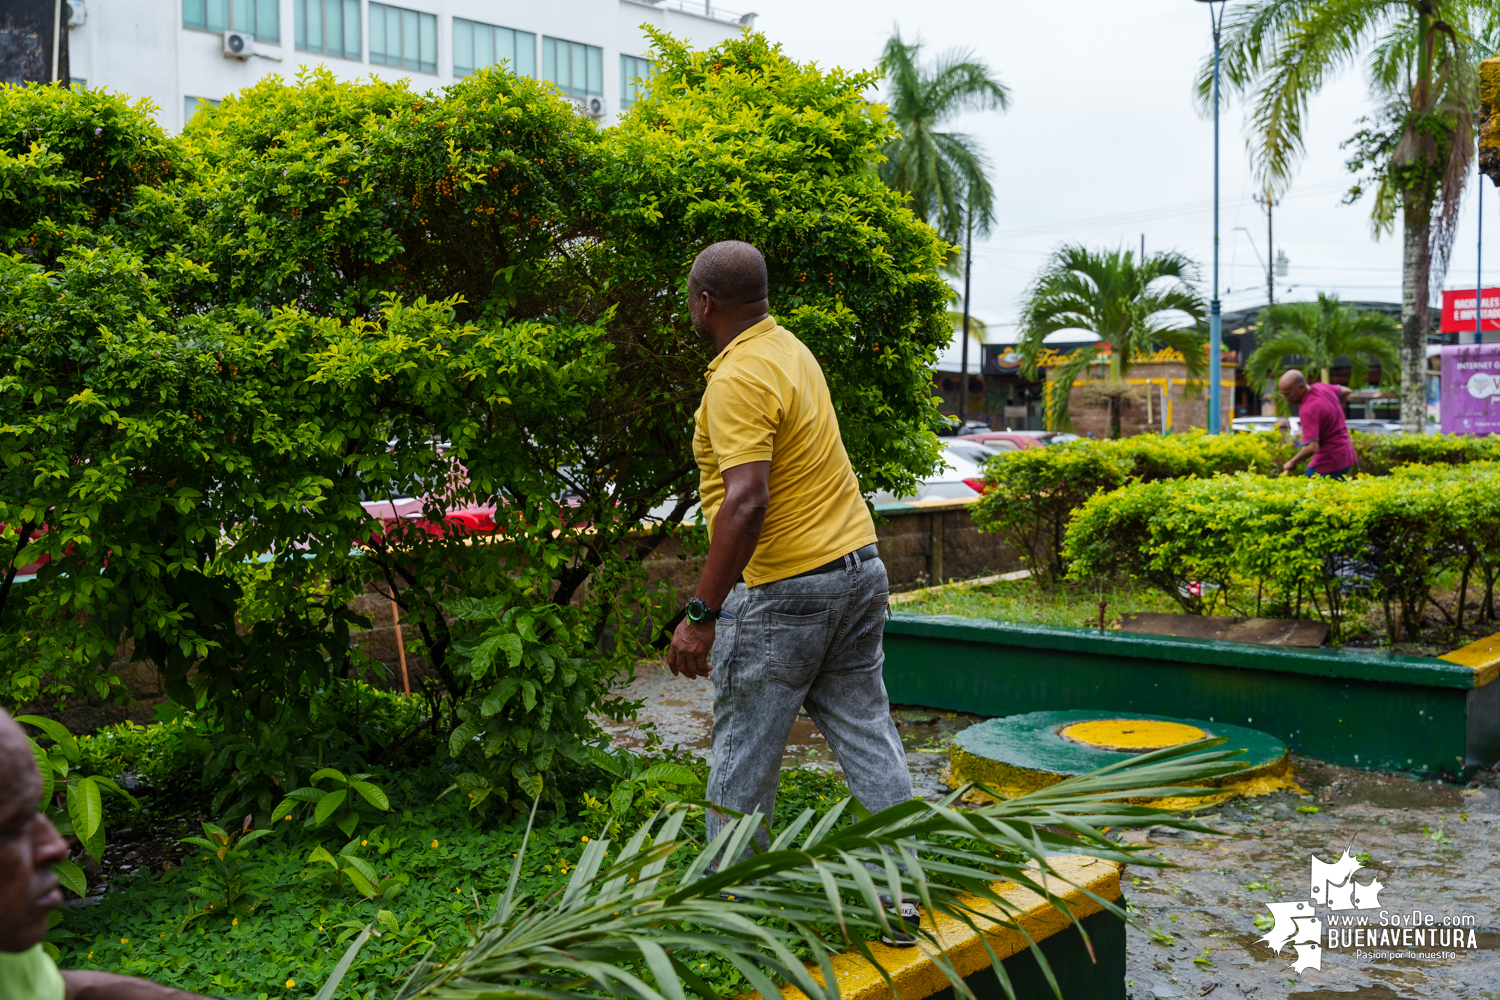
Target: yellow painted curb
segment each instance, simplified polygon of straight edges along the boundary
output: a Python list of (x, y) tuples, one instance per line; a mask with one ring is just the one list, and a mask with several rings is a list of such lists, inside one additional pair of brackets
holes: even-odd
[[(894, 994), (876, 967), (859, 955), (847, 953), (832, 958), (841, 1000), (897, 1000), (922, 1000), (952, 986), (933, 958), (940, 951), (924, 940), (915, 947), (896, 950), (872, 941), (870, 950), (897, 988)], [(1075, 886), (1081, 886), (1112, 902), (1120, 898), (1120, 869), (1115, 863), (1087, 857), (1064, 856), (1047, 859), (1060, 878), (1045, 883), (1079, 920), (1104, 909)], [(991, 919), (1017, 925), (1038, 942), (1072, 926), (1072, 922), (1038, 894), (1012, 881), (994, 882), (994, 890), (1012, 906), (1007, 913), (989, 901), (970, 898), (975, 909)], [(935, 931), (952, 965), (963, 979), (990, 966), (990, 959), (977, 933), (956, 919), (939, 916), (934, 924), (932, 915), (924, 910), (923, 925)], [(1030, 947), (1020, 930), (995, 923), (983, 930), (997, 956), (1003, 960)], [(807, 1000), (806, 995), (791, 985), (783, 989), (786, 1000)], [(754, 992), (741, 1000), (761, 1000)], [(814, 969), (813, 976), (821, 982), (821, 974)]]
[(1478, 688), (1495, 680), (1500, 674), (1500, 633), (1478, 640), (1437, 658), (1471, 668), (1475, 673), (1474, 687)]

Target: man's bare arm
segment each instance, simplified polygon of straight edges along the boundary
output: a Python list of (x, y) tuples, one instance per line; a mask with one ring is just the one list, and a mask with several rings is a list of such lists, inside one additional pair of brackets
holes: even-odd
[(96, 971), (62, 971), (62, 976), (66, 987), (65, 1000), (202, 1000), (198, 995), (162, 985), (143, 979)]
[(1314, 440), (1309, 442), (1283, 466), (1283, 472), (1290, 473), (1305, 459), (1309, 459), (1316, 454), (1319, 449), (1319, 441)]
[[(769, 460), (744, 464), (724, 470), (725, 498), (714, 519), (714, 530), (704, 568), (695, 595), (712, 608), (719, 609), (754, 554), (762, 529), (769, 500)], [(713, 622), (694, 623), (684, 617), (675, 631), (666, 659), (673, 673), (693, 678), (706, 676), (711, 672), (707, 662), (716, 630)]]

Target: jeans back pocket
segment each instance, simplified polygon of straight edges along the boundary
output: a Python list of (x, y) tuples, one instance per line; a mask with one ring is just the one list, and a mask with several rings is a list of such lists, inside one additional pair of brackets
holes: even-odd
[(769, 675), (776, 680), (794, 687), (799, 687), (811, 681), (824, 661), (837, 620), (837, 613), (833, 608), (806, 614), (767, 611), (764, 616), (765, 657)]

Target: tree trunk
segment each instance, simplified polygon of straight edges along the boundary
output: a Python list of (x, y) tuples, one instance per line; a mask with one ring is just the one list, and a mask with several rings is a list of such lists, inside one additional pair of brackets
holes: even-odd
[(1111, 395), (1109, 399), (1110, 428), (1109, 433), (1110, 440), (1118, 440), (1121, 436), (1121, 418), (1122, 402), (1119, 396)]
[(1404, 432), (1424, 433), (1426, 422), (1426, 363), (1427, 329), (1429, 322), (1428, 285), (1430, 256), (1428, 252), (1431, 202), (1413, 193), (1408, 195), (1403, 218), (1403, 290), (1400, 362), (1401, 423)]

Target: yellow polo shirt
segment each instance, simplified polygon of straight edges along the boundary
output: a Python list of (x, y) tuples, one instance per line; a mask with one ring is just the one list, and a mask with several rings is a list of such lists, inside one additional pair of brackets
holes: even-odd
[(739, 334), (708, 366), (706, 391), (695, 415), (694, 454), (700, 469), (700, 501), (712, 536), (715, 516), (725, 497), (723, 470), (756, 461), (769, 461), (769, 502), (759, 544), (743, 575), (747, 586), (756, 586), (800, 574), (876, 541), (875, 528), (845, 450), (823, 372), (808, 348), (770, 317)]

